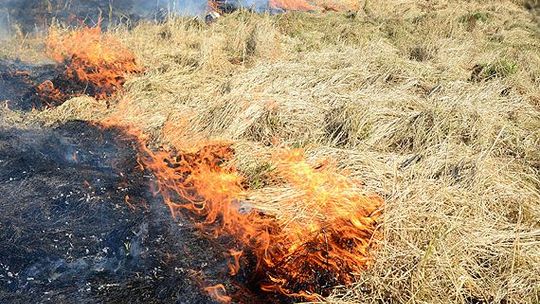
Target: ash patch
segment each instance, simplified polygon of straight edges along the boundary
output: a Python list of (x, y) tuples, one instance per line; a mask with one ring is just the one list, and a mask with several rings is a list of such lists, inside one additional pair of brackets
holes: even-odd
[(0, 303), (7, 303), (212, 303), (200, 287), (197, 276), (203, 273), (213, 273), (221, 267), (222, 253), (210, 250), (211, 244), (196, 234), (193, 229), (172, 220), (163, 203), (155, 200), (147, 189), (152, 180), (137, 165), (134, 143), (119, 130), (104, 131), (85, 122), (72, 122), (54, 129), (32, 129), (0, 128), (0, 235)]

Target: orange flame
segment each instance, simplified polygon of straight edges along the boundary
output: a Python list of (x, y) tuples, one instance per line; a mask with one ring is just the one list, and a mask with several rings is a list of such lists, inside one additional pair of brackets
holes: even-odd
[(379, 196), (362, 194), (360, 183), (339, 172), (335, 167), (328, 164), (316, 169), (307, 163), (301, 150), (282, 151), (275, 159), (278, 176), (298, 195), (283, 199), (280, 203), (283, 207), (278, 216), (265, 213), (246, 201), (250, 191), (243, 186), (243, 177), (230, 163), (235, 151), (227, 144), (209, 145), (194, 153), (151, 152), (146, 148), (142, 162), (147, 168), (153, 171), (158, 180), (159, 190), (174, 216), (187, 215), (212, 237), (231, 236), (243, 251), (231, 249), (230, 254), (235, 263), (229, 263), (229, 272), (234, 275), (240, 267), (240, 256), (246, 252), (256, 259), (256, 272), (263, 276), (259, 284), (262, 290), (276, 292), (309, 300), (316, 300), (332, 286), (353, 283), (355, 274), (364, 270), (371, 260), (370, 252), (373, 247), (371, 240), (375, 237), (379, 215), (378, 210), (384, 202)]
[(50, 106), (59, 104), (73, 96), (85, 93), (90, 95), (99, 100), (107, 98), (122, 88), (128, 74), (142, 72), (141, 68), (137, 65), (134, 54), (111, 36), (103, 35), (99, 24), (95, 27), (87, 27), (65, 33), (51, 28), (46, 43), (47, 55), (56, 62), (66, 65), (62, 79), (56, 82), (56, 88), (52, 81), (47, 81), (37, 87), (38, 95)]
[(233, 261), (232, 263), (229, 263), (229, 274), (234, 276), (235, 275), (237, 274), (240, 268), (240, 257), (242, 256), (243, 252), (244, 251), (233, 250), (235, 249), (231, 249), (230, 248), (229, 253)]
[[(372, 260), (373, 240), (379, 237), (377, 230), (381, 215), (379, 211), (384, 202), (379, 196), (364, 194), (360, 182), (340, 171), (330, 161), (313, 167), (306, 159), (302, 149), (282, 150), (273, 157), (275, 179), (285, 194), (276, 198), (267, 196), (254, 201), (256, 192), (247, 188), (244, 177), (235, 167), (233, 163), (235, 152), (230, 143), (208, 143), (196, 151), (174, 150), (151, 151), (147, 146), (145, 135), (138, 129), (126, 126), (122, 117), (118, 115), (102, 122), (103, 126), (123, 126), (127, 134), (139, 140), (139, 165), (153, 172), (157, 181), (157, 191), (163, 198), (173, 216), (184, 216), (193, 220), (195, 224), (210, 237), (218, 239), (225, 236), (230, 257), (229, 274), (236, 275), (242, 267), (252, 267), (256, 283), (261, 290), (278, 293), (311, 301), (320, 300), (333, 286), (352, 284), (355, 275), (363, 271)], [(132, 62), (128, 67), (137, 68), (130, 52), (119, 52), (104, 49), (99, 46), (116, 44), (101, 36), (99, 29), (87, 29), (79, 32), (51, 39), (63, 43), (51, 43), (53, 56), (61, 54), (60, 58), (68, 63), (66, 74), (93, 81), (99, 78), (94, 72), (109, 75), (101, 79), (106, 85), (100, 88), (120, 88), (123, 81), (113, 77), (120, 86), (108, 83), (112, 75), (125, 75), (125, 70), (120, 62)], [(223, 284), (204, 288), (215, 299), (221, 302), (231, 302)], [(97, 39), (81, 52), (65, 43), (70, 39), (80, 39), (86, 35)], [(131, 205), (130, 198), (126, 196), (126, 203)]]
[(336, 167), (327, 163), (316, 169), (307, 163), (301, 149), (280, 152), (276, 157), (278, 175), (300, 194), (284, 199), (281, 205), (294, 207), (282, 209), (279, 224), (282, 229), (281, 234), (274, 239), (265, 259), (270, 282), (262, 286), (263, 290), (270, 290), (310, 299), (312, 295), (321, 292), (318, 286), (313, 286), (314, 282), (321, 282), (332, 285), (353, 283), (353, 275), (362, 271), (371, 259), (369, 251), (374, 246), (370, 243), (374, 236), (379, 215), (377, 211), (383, 203), (382, 199), (375, 195), (368, 196), (361, 193), (360, 183), (339, 172)]
[(219, 284), (217, 285), (204, 288), (207, 293), (215, 300), (221, 303), (230, 303), (232, 299), (232, 298), (226, 295), (226, 290), (224, 286), (225, 285)]

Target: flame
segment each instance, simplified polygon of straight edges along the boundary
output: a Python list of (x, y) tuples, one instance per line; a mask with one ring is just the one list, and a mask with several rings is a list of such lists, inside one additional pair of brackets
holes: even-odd
[(204, 288), (207, 293), (215, 300), (221, 303), (230, 303), (232, 299), (232, 298), (226, 295), (226, 291), (225, 286), (221, 284), (217, 284), (217, 285)]
[(233, 276), (237, 274), (240, 269), (240, 259), (243, 253), (243, 251), (239, 251), (234, 249), (231, 249), (230, 248), (229, 253), (232, 259), (232, 263), (229, 263), (229, 274)]
[(314, 295), (322, 291), (316, 282), (320, 282), (322, 286), (326, 285), (351, 284), (354, 280), (354, 274), (362, 271), (371, 260), (370, 251), (373, 246), (371, 241), (376, 235), (376, 228), (379, 217), (378, 211), (384, 202), (377, 195), (363, 195), (359, 182), (338, 171), (336, 167), (328, 162), (314, 169), (306, 160), (303, 151), (298, 149), (280, 151), (275, 158), (277, 174), (298, 194), (283, 199), (279, 204), (290, 208), (282, 208), (278, 226), (283, 227), (280, 235), (276, 237), (264, 258), (270, 281), (262, 286), (263, 290), (279, 292), (312, 300)]
[(138, 73), (143, 70), (137, 65), (134, 54), (126, 48), (117, 40), (111, 36), (102, 34), (99, 23), (96, 27), (85, 27), (74, 31), (62, 32), (54, 28), (50, 30), (46, 43), (47, 55), (56, 62), (63, 65), (64, 69), (62, 77), (52, 81), (48, 80), (37, 87), (38, 96), (49, 106), (58, 105), (71, 97), (85, 93), (90, 95), (99, 100), (109, 97), (122, 88), (128, 74)]
[(52, 81), (47, 80), (40, 84), (36, 88), (37, 94), (41, 102), (46, 106), (51, 107), (59, 103), (67, 98), (65, 94), (55, 87)]
[(231, 162), (234, 156), (234, 151), (230, 144), (210, 144), (195, 152), (151, 151), (145, 148), (141, 160), (143, 165), (152, 171), (157, 178), (159, 190), (174, 216), (188, 216), (211, 237), (218, 239), (223, 236), (232, 237), (231, 247), (239, 246), (241, 250), (230, 248), (230, 255), (233, 262), (229, 264), (229, 273), (234, 276), (241, 267), (241, 256), (253, 258), (256, 262), (254, 272), (260, 275), (258, 284), (261, 289), (311, 301), (320, 300), (320, 295), (328, 292), (330, 287), (343, 284), (352, 284), (355, 275), (365, 269), (372, 259), (370, 253), (373, 246), (372, 239), (377, 237), (376, 229), (380, 215), (378, 211), (384, 202), (377, 195), (363, 195), (360, 184), (328, 163), (315, 169), (306, 161), (302, 150), (283, 150), (274, 159), (277, 177), (296, 194), (279, 200), (280, 214), (272, 214), (247, 201), (251, 191), (244, 186), (244, 179)]

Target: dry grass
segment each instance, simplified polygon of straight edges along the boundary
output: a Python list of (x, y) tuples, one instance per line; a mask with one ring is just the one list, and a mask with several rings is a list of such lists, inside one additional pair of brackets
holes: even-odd
[(129, 81), (125, 92), (110, 109), (101, 109), (86, 99), (75, 99), (57, 109), (26, 115), (29, 120), (38, 118), (49, 123), (69, 119), (98, 119), (118, 113), (153, 136), (156, 144), (193, 145), (208, 138), (237, 141), (238, 163), (253, 186), (271, 199), (288, 191), (267, 186), (268, 158), (278, 144), (305, 148), (313, 161), (326, 157), (338, 159), (339, 165), (365, 181), (368, 189), (380, 193), (386, 200), (384, 224), (381, 228), (385, 236), (373, 266), (358, 276), (358, 283), (348, 288), (338, 288), (328, 300), (341, 303), (540, 303), (540, 30), (535, 15), (525, 9), (522, 1), (479, 1), (370, 1), (357, 13), (315, 15), (294, 13), (272, 16), (236, 12), (209, 26), (187, 19), (173, 20), (161, 25), (143, 24), (128, 32), (121, 28), (115, 32), (139, 57), (148, 72)]

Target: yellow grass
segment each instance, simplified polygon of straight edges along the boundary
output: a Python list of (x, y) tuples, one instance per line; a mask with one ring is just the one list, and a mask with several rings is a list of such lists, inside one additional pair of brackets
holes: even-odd
[[(193, 145), (208, 138), (235, 141), (239, 166), (257, 191), (252, 200), (274, 212), (279, 212), (279, 198), (294, 195), (290, 189), (275, 188), (268, 178), (269, 158), (278, 145), (305, 147), (312, 162), (328, 157), (336, 158), (340, 166), (365, 181), (367, 190), (379, 193), (386, 201), (382, 230), (384, 237), (374, 265), (359, 276), (355, 286), (337, 289), (327, 301), (343, 303), (540, 303), (540, 29), (535, 11), (527, 11), (522, 1), (405, 1), (362, 1), (362, 10), (352, 13), (261, 15), (239, 12), (226, 16), (209, 26), (190, 19), (175, 19), (159, 25), (143, 24), (130, 31), (121, 28), (112, 32), (136, 53), (147, 73), (129, 80), (124, 93), (116, 97), (111, 108), (99, 107), (86, 98), (74, 99), (58, 108), (39, 113), (20, 114), (25, 120), (52, 123), (73, 119), (99, 119), (119, 113), (153, 137), (155, 145)], [(9, 56), (31, 54), (6, 49), (0, 52)]]

